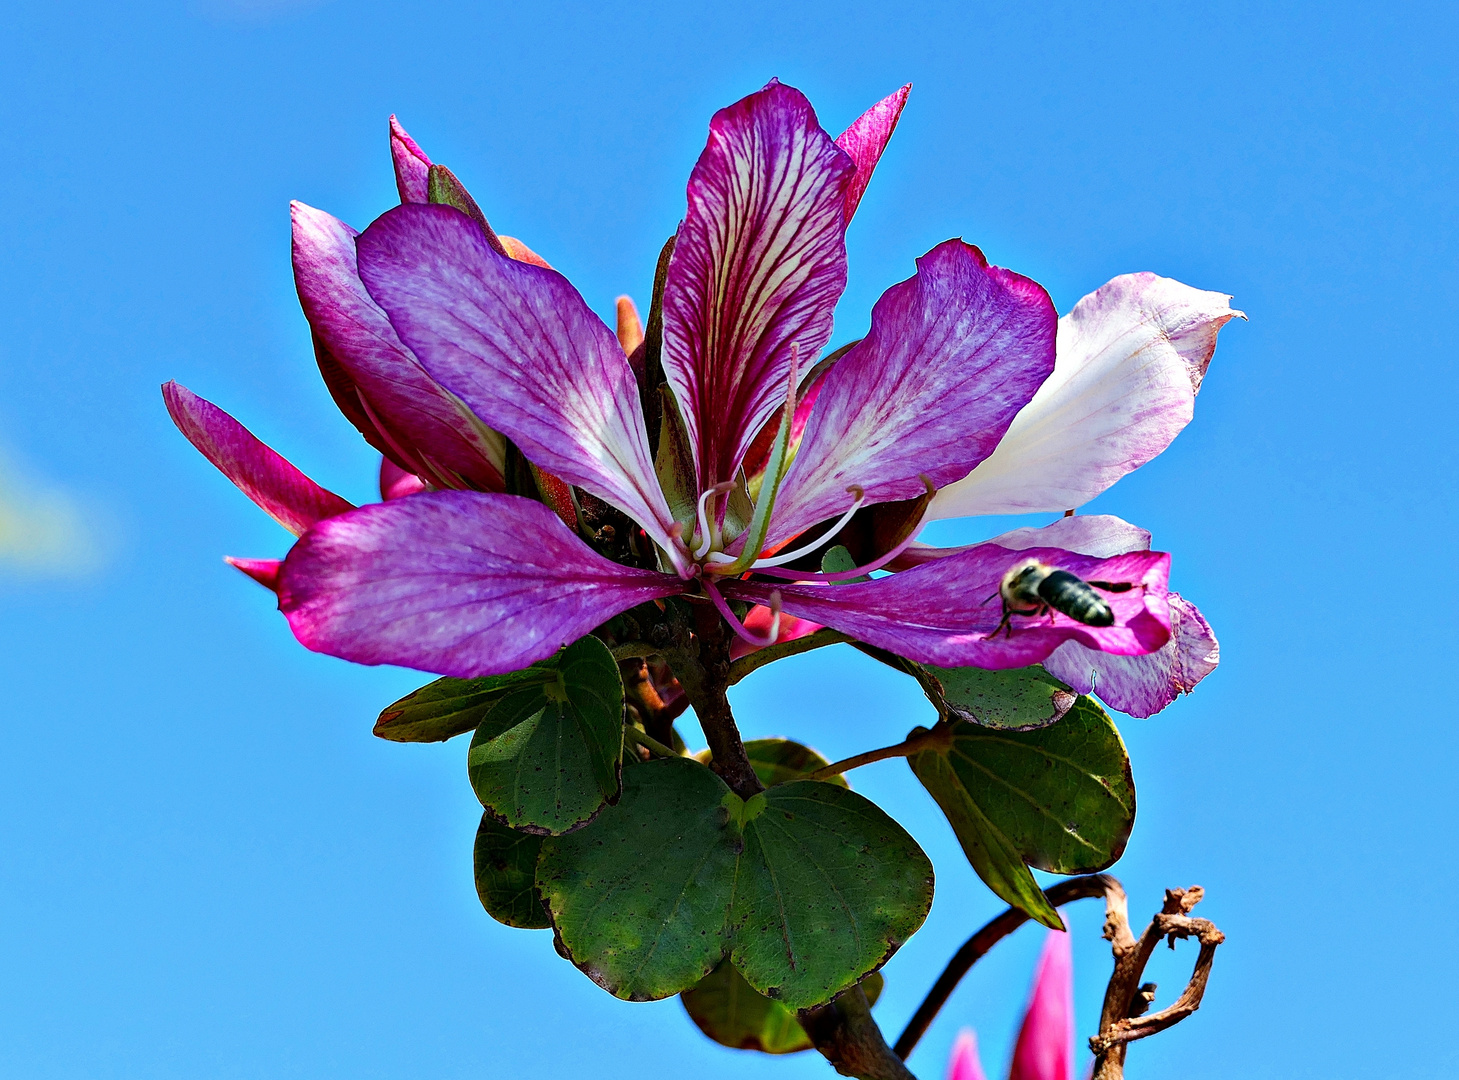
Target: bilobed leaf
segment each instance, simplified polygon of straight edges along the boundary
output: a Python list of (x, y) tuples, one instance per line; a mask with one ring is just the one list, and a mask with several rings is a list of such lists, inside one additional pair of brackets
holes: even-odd
[(950, 720), (963, 720), (986, 727), (1014, 730), (1029, 730), (1053, 724), (1064, 716), (1074, 704), (1077, 696), (1067, 685), (1051, 676), (1039, 664), (1019, 669), (991, 670), (976, 667), (948, 668), (907, 662), (939, 714)]
[(694, 987), (727, 953), (751, 985), (793, 1010), (823, 1003), (876, 968), (920, 926), (932, 901), (932, 866), (910, 836), (868, 800), (836, 784), (798, 779), (772, 788), (743, 802), (711, 770), (689, 758), (653, 760), (625, 771), (623, 797), (582, 830), (545, 840), (537, 872), (537, 889), (549, 908), (562, 952), (604, 989), (629, 1000), (653, 1000)]
[(625, 771), (622, 799), (581, 831), (545, 840), (538, 868), (538, 888), (551, 913), (561, 947), (579, 968), (611, 994), (631, 1000), (656, 1000), (692, 987), (720, 961), (729, 943), (729, 910), (733, 895), (736, 866), (744, 841), (736, 819), (744, 804), (707, 768), (689, 759), (656, 759)]
[(510, 829), (484, 813), (475, 840), (473, 857), (475, 881), (478, 895), (485, 910), (496, 920), (512, 927), (535, 929), (550, 927), (551, 923), (535, 892), (536, 869), (543, 837)]
[(475, 792), (485, 808), (511, 828), (556, 835), (583, 824), (618, 795), (623, 733), (623, 690), (618, 667), (606, 645), (588, 635), (546, 663), (551, 677), (510, 690), (482, 717), (468, 753), (468, 773)]
[(541, 671), (536, 666), (520, 671), (502, 675), (470, 679), (440, 678), (400, 699), (382, 711), (374, 727), (375, 736), (398, 742), (427, 742), (442, 741), (475, 729), (485, 715), (512, 687), (543, 679)]
[[(728, 1047), (772, 1054), (787, 1054), (809, 1049), (813, 1046), (791, 1009), (761, 994), (748, 984), (727, 959), (695, 986), (681, 995), (681, 1000), (690, 1017), (709, 1038)], [(884, 984), (881, 972), (873, 972), (862, 980), (863, 991), (873, 1004), (880, 995)]]
[(927, 749), (907, 759), (914, 772), (944, 810), (974, 868), (996, 894), (1050, 926), (1061, 925), (1022, 863), (1063, 875), (1104, 870), (1122, 854), (1135, 818), (1135, 795), (1128, 757), (1114, 722), (1089, 697), (1081, 696), (1060, 722), (1034, 731), (998, 731), (960, 722), (949, 727), (943, 747)]
[[(758, 739), (745, 742), (745, 749), (751, 765), (760, 781), (768, 788), (792, 780), (799, 779), (830, 764), (823, 756), (810, 748), (788, 739)], [(844, 787), (850, 786), (843, 776), (838, 775), (825, 781)]]
[(933, 892), (933, 867), (914, 840), (892, 819), (870, 801), (842, 786), (800, 779), (765, 790), (745, 803), (745, 848), (735, 889), (733, 962), (753, 987), (794, 1010), (822, 1004), (879, 966), (919, 928), (930, 908)]

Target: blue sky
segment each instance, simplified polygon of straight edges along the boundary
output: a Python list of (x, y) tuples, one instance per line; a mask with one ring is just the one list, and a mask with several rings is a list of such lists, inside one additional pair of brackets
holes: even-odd
[[(1453, 1077), (1459, 1070), (1451, 1010), (1456, 876), (1453, 567), (1455, 560), (1456, 35), (1453, 9), (1439, 5), (878, 5), (851, 3), (428, 5), (230, 0), (117, 5), (11, 2), (0, 26), (6, 162), (0, 186), (0, 682), (8, 715), (0, 784), (0, 1075), (32, 1078), (115, 1078), (831, 1076), (819, 1058), (757, 1059), (708, 1045), (672, 1001), (644, 1006), (613, 1001), (554, 955), (548, 935), (497, 927), (477, 907), (468, 870), (477, 814), (460, 745), (396, 747), (368, 734), (377, 709), (425, 679), (405, 670), (355, 668), (297, 647), (264, 591), (220, 563), (222, 554), (280, 555), (289, 539), (189, 449), (167, 421), (156, 386), (172, 377), (228, 408), (317, 479), (356, 501), (370, 497), (375, 458), (331, 406), (317, 375), (289, 277), (287, 200), (296, 197), (362, 226), (394, 200), (384, 130), (390, 112), (467, 183), (496, 226), (542, 251), (605, 316), (619, 291), (645, 298), (657, 249), (683, 212), (683, 185), (713, 111), (776, 76), (808, 92), (832, 132), (905, 81), (913, 98), (850, 234), (851, 284), (838, 314), (837, 341), (859, 336), (874, 298), (935, 243), (957, 234), (1048, 287), (1061, 311), (1116, 273), (1148, 269), (1233, 295), (1252, 320), (1226, 328), (1191, 426), (1167, 453), (1092, 504), (1149, 528), (1222, 638), (1224, 664), (1196, 693), (1150, 721), (1124, 720), (1141, 806), (1121, 875), (1140, 914), (1155, 909), (1162, 887), (1200, 882), (1227, 937), (1201, 1014), (1131, 1052), (1132, 1077)], [(754, 675), (736, 691), (746, 735), (795, 734), (835, 757), (896, 740), (929, 712), (912, 685), (839, 647)], [(926, 928), (890, 963), (880, 1019), (894, 1035), (955, 945), (999, 907), (964, 864), (946, 825), (900, 761), (859, 772), (855, 784), (905, 822), (938, 865), (938, 898)], [(977, 1026), (991, 1073), (1002, 1070), (1039, 941), (1028, 929), (1001, 946), (962, 986), (911, 1065), (935, 1078), (959, 1024)], [(1080, 1036), (1092, 1032), (1109, 958), (1094, 905), (1073, 911)], [(1185, 977), (1190, 949), (1156, 961), (1165, 1002)], [(988, 529), (970, 522), (940, 535), (974, 540)]]

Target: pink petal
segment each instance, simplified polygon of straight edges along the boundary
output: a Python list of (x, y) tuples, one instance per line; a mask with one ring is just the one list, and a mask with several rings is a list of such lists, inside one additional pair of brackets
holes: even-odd
[(946, 1080), (986, 1080), (979, 1058), (976, 1036), (971, 1028), (963, 1028), (959, 1033), (950, 1057), (946, 1076)]
[(995, 449), (1013, 419), (1053, 370), (1056, 315), (1046, 292), (1032, 280), (987, 264), (980, 250), (951, 239), (920, 258), (913, 278), (889, 288), (874, 307), (869, 334), (830, 369), (775, 505), (769, 538), (772, 545), (849, 508), (849, 485), (862, 487), (867, 503), (913, 498), (923, 493), (923, 475), (937, 488), (961, 479)]
[[(767, 605), (772, 591), (781, 591), (783, 611), (835, 628), (855, 638), (916, 661), (944, 666), (976, 666), (991, 669), (1021, 667), (1040, 662), (1067, 639), (1104, 651), (1125, 655), (1141, 655), (1161, 648), (1169, 638), (1169, 615), (1166, 595), (1169, 555), (1138, 551), (1103, 560), (1051, 547), (1014, 552), (994, 544), (984, 544), (903, 572), (861, 583), (830, 586), (796, 585), (773, 586), (762, 582), (730, 581), (719, 586), (725, 595)], [(1000, 580), (1009, 567), (1031, 556), (1085, 579), (1134, 583), (1141, 587), (1104, 596), (1115, 614), (1115, 624), (1104, 628), (1089, 627), (1060, 614), (1036, 617), (1013, 616), (1013, 632), (990, 637), (1001, 618)]]
[(418, 475), (403, 470), (387, 457), (382, 457), (379, 478), (379, 487), (383, 501), (390, 501), (427, 490), (427, 484)]
[(395, 664), (462, 678), (509, 672), (546, 657), (618, 613), (643, 602), (680, 592), (682, 584), (670, 575), (633, 569), (608, 561), (587, 548), (545, 505), (520, 497), (470, 492), (436, 492), (367, 507), (321, 523), (304, 535), (287, 556), (280, 579), (280, 606), (297, 638), (310, 649), (362, 664)]
[(836, 139), (836, 144), (848, 153), (855, 164), (855, 173), (847, 187), (845, 201), (845, 221), (850, 222), (869, 183), (874, 170), (897, 125), (912, 85), (907, 85), (873, 105)]
[(378, 219), (358, 240), (361, 275), (370, 292), (434, 380), (458, 396), (483, 421), (512, 440), (532, 462), (570, 484), (582, 487), (628, 513), (668, 552), (676, 549), (667, 532), (673, 521), (652, 467), (636, 381), (615, 336), (560, 273), (496, 254), (470, 219), (448, 206), (400, 206)]
[(772, 80), (764, 89), (715, 114), (707, 143), (688, 184), (688, 213), (680, 227), (665, 285), (663, 362), (666, 378), (680, 405), (695, 454), (702, 489), (733, 477), (753, 439), (786, 395), (793, 345), (801, 372), (807, 372), (830, 337), (833, 309), (847, 282), (844, 231), (845, 193), (855, 166), (818, 123), (810, 103), (799, 91)]
[(406, 470), (428, 478), (441, 487), (501, 490), (506, 445), (458, 400), (434, 381), (401, 341), (383, 311), (373, 301), (358, 276), (355, 230), (327, 214), (296, 202), (291, 205), (294, 271), (301, 304), (314, 332), (321, 369), (339, 406), (372, 444)]
[(1074, 1025), (1072, 990), (1072, 959), (1068, 932), (1049, 931), (1041, 954), (1030, 1000), (1016, 1043), (1008, 1080), (1071, 1080)]
[[(819, 624), (782, 613), (776, 642), (785, 642), (805, 637), (822, 628)], [(773, 613), (766, 606), (756, 605), (750, 609), (743, 621), (744, 627), (753, 634), (762, 638), (767, 636), (773, 624)], [(736, 636), (731, 643), (731, 660), (759, 651), (760, 646), (750, 644), (742, 637)]]
[(1230, 309), (1228, 295), (1197, 290), (1172, 280), (1145, 273), (1120, 276), (1083, 299), (1059, 323), (1055, 372), (1013, 422), (996, 451), (966, 478), (939, 492), (930, 509), (935, 517), (1055, 511), (1079, 507), (1166, 448), (1192, 416), (1195, 397), (1223, 324), (1242, 313)]
[(402, 203), (428, 203), (429, 169), (432, 162), (415, 141), (410, 137), (392, 113), (389, 120), (391, 152), (399, 195)]
[[(1169, 594), (1171, 637), (1162, 648), (1143, 656), (1117, 656), (1087, 648), (1072, 640), (1061, 645), (1043, 661), (1045, 669), (1080, 693), (1093, 693), (1114, 709), (1139, 718), (1155, 715), (1182, 693), (1188, 693), (1219, 664), (1219, 646), (1209, 625), (1195, 606), (1174, 592)], [(1075, 515), (1040, 529), (1025, 528), (1006, 533), (991, 541), (1013, 550), (1050, 545), (1100, 557), (1150, 549), (1150, 533), (1110, 515)]]
[(234, 567), (271, 591), (277, 592), (279, 576), (283, 564), (282, 560), (272, 559), (238, 558), (239, 557), (225, 557), (225, 562)]
[(227, 413), (171, 380), (161, 388), (171, 419), (188, 440), (258, 506), (296, 536), (315, 523), (353, 509), (353, 504), (317, 485), (286, 460), (264, 444)]
[[(1015, 529), (986, 541), (1014, 550), (1036, 547), (1056, 547), (1086, 555), (1108, 557), (1128, 552), (1150, 550), (1151, 534), (1112, 515), (1074, 515), (1064, 517), (1045, 527)], [(896, 569), (904, 569), (969, 550), (977, 545), (942, 548), (913, 543), (892, 566)]]
[(1059, 646), (1043, 663), (1048, 672), (1081, 693), (1093, 693), (1112, 708), (1141, 719), (1158, 713), (1183, 693), (1188, 693), (1219, 665), (1219, 646), (1212, 629), (1196, 607), (1175, 592), (1169, 594), (1171, 637), (1164, 647), (1148, 655), (1136, 657), (1115, 656), (1086, 649), (1072, 641)]

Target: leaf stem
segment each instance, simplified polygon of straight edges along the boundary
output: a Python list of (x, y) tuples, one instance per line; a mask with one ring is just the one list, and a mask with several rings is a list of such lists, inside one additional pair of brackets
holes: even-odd
[(660, 652), (658, 648), (646, 642), (635, 641), (622, 644), (611, 649), (614, 659), (620, 661), (638, 658), (645, 658)]
[[(1022, 910), (1010, 907), (973, 934), (955, 953), (897, 1040), (894, 1049), (897, 1055), (905, 1061), (962, 978), (995, 944), (1028, 921), (1030, 916)], [(1078, 899), (1110, 896), (1117, 890), (1122, 899), (1124, 893), (1115, 879), (1103, 873), (1072, 878), (1057, 883), (1044, 891), (1049, 904), (1056, 908)]]
[(806, 779), (825, 780), (855, 768), (890, 758), (910, 756), (930, 746), (946, 744), (946, 725), (940, 721), (935, 727), (915, 732), (900, 743), (865, 752), (830, 764), (809, 774)]
[(806, 636), (776, 643), (757, 650), (731, 662), (728, 684), (734, 685), (755, 670), (777, 660), (825, 646), (850, 641), (849, 636), (828, 628), (823, 628)]
[(646, 734), (630, 724), (624, 724), (624, 735), (627, 740), (647, 749), (651, 752), (661, 757), (678, 757), (682, 756), (671, 748)]

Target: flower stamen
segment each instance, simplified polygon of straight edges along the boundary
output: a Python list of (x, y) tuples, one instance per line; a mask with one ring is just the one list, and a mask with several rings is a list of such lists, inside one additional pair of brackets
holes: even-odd
[[(777, 568), (777, 563), (766, 559), (764, 566), (758, 563), (751, 568), (769, 576), (812, 583), (832, 584), (863, 577), (888, 565), (913, 543), (927, 522), (927, 512), (925, 508), (917, 522), (900, 542), (883, 555), (864, 565), (846, 571), (822, 572), (791, 571)], [(835, 536), (846, 523), (850, 515), (860, 505), (859, 501), (837, 525), (834, 531), (799, 550), (802, 554), (819, 547)], [(929, 500), (935, 489), (927, 477), (923, 474), (921, 478)], [(785, 561), (783, 557), (777, 557), (781, 562)]]
[(769, 598), (769, 608), (771, 612), (771, 624), (768, 633), (763, 636), (753, 633), (736, 617), (711, 579), (705, 577), (704, 582), (706, 592), (718, 611), (738, 636), (747, 643), (757, 648), (762, 648), (773, 644), (777, 641), (781, 622), (781, 593), (777, 590), (772, 591)]
[(732, 490), (735, 483), (726, 481), (705, 490), (699, 497), (697, 513), (698, 530), (703, 542), (692, 551), (694, 559), (702, 559), (713, 549), (717, 548), (720, 537), (716, 515), (710, 512), (707, 505), (709, 500)]
[(748, 569), (759, 570), (780, 566), (812, 552), (825, 544), (842, 531), (865, 501), (865, 490), (859, 486), (852, 485), (846, 489), (854, 498), (853, 503), (828, 533), (801, 547), (753, 562)]

